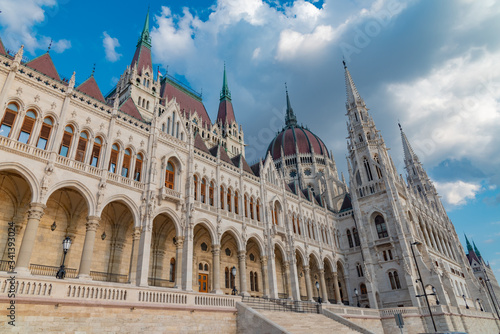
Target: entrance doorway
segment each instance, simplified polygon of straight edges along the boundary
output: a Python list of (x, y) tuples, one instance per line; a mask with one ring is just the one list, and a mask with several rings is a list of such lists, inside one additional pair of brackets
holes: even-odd
[(199, 291), (200, 292), (208, 293), (208, 274), (201, 274), (201, 273), (198, 275)]

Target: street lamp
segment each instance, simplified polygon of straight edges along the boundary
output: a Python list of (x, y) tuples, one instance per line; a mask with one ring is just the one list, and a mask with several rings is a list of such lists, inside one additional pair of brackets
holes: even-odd
[(237, 270), (235, 266), (233, 266), (231, 270), (232, 275), (234, 279), (234, 283), (232, 293), (230, 294), (234, 295), (237, 295), (236, 282), (236, 276)]
[(426, 292), (425, 288), (420, 272), (416, 258), (413, 247), (415, 245), (419, 246), (421, 243), (417, 241), (410, 244), (412, 253), (416, 267), (418, 275), (418, 281), (420, 282), (423, 293), (422, 295), (418, 295), (415, 297), (425, 297), (426, 302), (433, 326), (435, 332), (437, 332), (437, 330), (436, 326), (430, 306), (428, 298), (428, 294)]
[(439, 299), (438, 298), (436, 289), (433, 285), (432, 288), (433, 293), (428, 295), (434, 295), (436, 298), (436, 304), (439, 305), (440, 303)]
[(65, 261), (66, 255), (71, 245), (71, 239), (68, 237), (66, 237), (63, 241), (62, 243), (63, 247), (63, 260), (59, 270), (56, 275), (56, 278), (60, 279), (64, 279), (65, 275), (66, 275), (65, 266)]
[(477, 301), (480, 307), (481, 312), (485, 311), (484, 310), (482, 306), (479, 298), (477, 298)]
[(357, 307), (361, 307), (359, 300), (359, 294), (357, 288), (355, 288), (354, 291), (355, 295), (357, 299)]
[(466, 309), (469, 309), (469, 307), (467, 303), (465, 295), (463, 294), (462, 296), (464, 300), (466, 307)]
[(318, 303), (322, 303), (322, 300), (320, 296), (319, 289), (320, 286), (318, 281), (316, 281), (315, 285), (317, 289), (318, 293)]

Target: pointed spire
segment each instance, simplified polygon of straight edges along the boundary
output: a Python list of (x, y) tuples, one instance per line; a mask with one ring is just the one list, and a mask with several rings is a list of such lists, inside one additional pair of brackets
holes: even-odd
[(476, 254), (480, 259), (481, 257), (481, 255), (474, 241), (473, 240), (473, 244), (474, 250)]
[(74, 71), (71, 77), (68, 85), (70, 89), (74, 88), (75, 84), (75, 78), (76, 72)]
[(291, 105), (290, 101), (287, 86), (285, 82), (286, 95), (287, 107), (285, 120), (286, 126), (296, 126), (297, 124), (297, 120), (292, 108)]
[(468, 252), (469, 253), (474, 252), (472, 247), (466, 235), (464, 234), (466, 240), (466, 244)]
[(151, 48), (151, 39), (149, 29), (149, 6), (148, 9), (145, 22), (144, 27), (138, 42), (137, 46), (141, 45), (142, 44), (148, 47), (149, 48)]
[(400, 129), (403, 147), (405, 161), (409, 163), (412, 162), (419, 162), (417, 155), (414, 152), (404, 132), (400, 123), (398, 123), (398, 125)]
[(359, 103), (359, 104), (363, 105), (365, 104), (358, 91), (355, 85), (348, 69), (347, 68), (345, 61), (343, 61), (343, 63), (345, 71), (346, 93), (347, 97), (347, 102), (349, 106), (353, 106)]
[(226, 71), (226, 65), (224, 61), (223, 83), (222, 88), (220, 95), (220, 101), (224, 100), (225, 99), (231, 100), (231, 94), (229, 89), (228, 86)]

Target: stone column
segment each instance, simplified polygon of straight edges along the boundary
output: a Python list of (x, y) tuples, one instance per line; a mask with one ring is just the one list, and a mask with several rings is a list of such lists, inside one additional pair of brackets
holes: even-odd
[(239, 265), (240, 281), (240, 295), (245, 296), (249, 296), (249, 293), (247, 292), (246, 275), (246, 251), (239, 251), (238, 254)]
[(90, 274), (90, 270), (93, 253), (96, 232), (101, 218), (96, 216), (87, 217), (86, 229), (86, 233), (82, 253), (79, 270), (77, 278), (84, 279), (91, 279)]
[(328, 301), (328, 297), (325, 280), (325, 274), (324, 269), (322, 269), (319, 271), (320, 281), (320, 291), (324, 303), (329, 303)]
[(277, 299), (278, 297), (277, 279), (276, 274), (276, 263), (274, 253), (274, 252), (271, 248), (270, 255), (268, 258), (268, 274), (267, 276), (269, 284), (269, 297), (273, 299)]
[(180, 236), (176, 236), (175, 247), (176, 245), (176, 256), (175, 277), (175, 284), (174, 288), (176, 288), (181, 289), (182, 281), (182, 275), (183, 253), (183, 249), (184, 237)]
[(284, 269), (285, 274), (287, 291), (287, 295), (289, 299), (292, 299), (292, 286), (291, 281), (290, 266), (289, 261), (284, 261)]
[(341, 296), (340, 295), (340, 291), (338, 283), (338, 274), (337, 272), (333, 272), (333, 280), (335, 295), (335, 297), (337, 304), (342, 304)]
[[(153, 269), (152, 267), (153, 272), (148, 274), (153, 280), (150, 284), (156, 286), (161, 286), (161, 281), (157, 282), (156, 283), (157, 278), (158, 280), (165, 279), (165, 277), (163, 277), (163, 265), (164, 259), (166, 252), (166, 250), (158, 248), (158, 249), (153, 248), (154, 259), (153, 264)], [(157, 284), (160, 283), (160, 285)], [(148, 279), (149, 281), (149, 276)]]
[(137, 266), (138, 254), (138, 249), (141, 232), (140, 233), (140, 228), (136, 227), (133, 232), (132, 235), (132, 249), (130, 262), (129, 273), (129, 283), (134, 284), (136, 283)]
[(308, 301), (313, 301), (312, 287), (311, 282), (310, 272), (310, 268), (309, 266), (305, 266), (304, 268), (305, 276), (305, 280), (307, 297)]
[(29, 266), (37, 232), (38, 226), (42, 217), (44, 213), (45, 205), (41, 203), (31, 203), (28, 212), (28, 217), (26, 227), (17, 259), (16, 268), (16, 272), (23, 274), (29, 274)]
[(302, 300), (301, 299), (300, 288), (300, 284), (298, 274), (298, 270), (296, 261), (294, 257), (290, 256), (291, 257), (290, 264), (290, 271), (289, 269), (290, 274), (291, 294), (292, 299), (298, 301)]
[(213, 271), (213, 287), (211, 293), (219, 294), (223, 294), (222, 290), (220, 288), (220, 245), (216, 244), (215, 243), (212, 247), (213, 261), (212, 265)]
[[(115, 240), (113, 247), (114, 251), (113, 252), (113, 256), (110, 268), (110, 270), (107, 274), (112, 274), (119, 275), (120, 273), (120, 268), (122, 261), (122, 257), (124, 245), (124, 240)], [(125, 283), (125, 281), (120, 281), (121, 278), (117, 275), (116, 280), (116, 282)], [(111, 279), (111, 281), (115, 281), (115, 280)]]
[(136, 282), (136, 286), (147, 286), (148, 284), (149, 265), (151, 249), (151, 243), (152, 233), (151, 229), (152, 227), (150, 223), (146, 221), (142, 227), (138, 253), (137, 273)]
[(267, 256), (263, 256), (261, 259), (262, 273), (263, 297), (268, 297), (269, 295), (269, 283), (267, 265), (268, 265)]
[(183, 244), (183, 255), (182, 270), (184, 274), (182, 278), (182, 289), (186, 291), (193, 291), (193, 257), (194, 259), (193, 250), (193, 228), (189, 226), (186, 228), (185, 241)]

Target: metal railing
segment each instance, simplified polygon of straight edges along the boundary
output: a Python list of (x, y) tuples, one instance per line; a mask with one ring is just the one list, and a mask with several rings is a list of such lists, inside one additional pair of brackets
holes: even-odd
[(271, 299), (255, 297), (243, 297), (242, 301), (250, 307), (256, 309), (271, 311), (291, 312), (302, 313), (312, 313), (321, 314), (321, 304), (305, 301), (294, 301), (282, 299)]
[[(60, 267), (53, 266), (49, 266), (37, 264), (30, 264), (29, 268), (32, 275), (51, 276), (56, 277), (57, 272), (59, 271)], [(77, 269), (73, 268), (65, 268), (66, 273), (65, 276), (67, 278), (75, 278), (77, 275)]]

